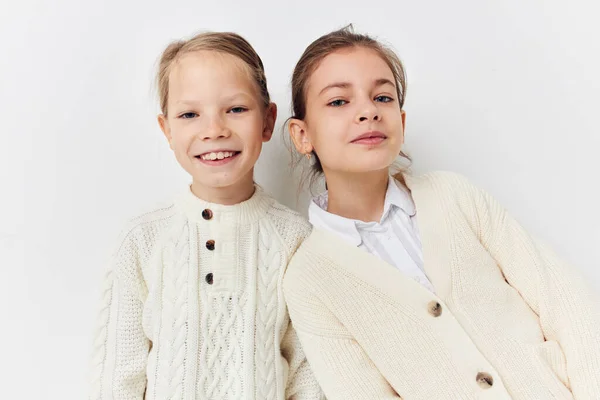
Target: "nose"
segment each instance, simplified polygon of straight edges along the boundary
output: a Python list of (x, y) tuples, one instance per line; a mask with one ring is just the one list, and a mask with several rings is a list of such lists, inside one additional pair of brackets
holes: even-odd
[(362, 104), (361, 104), (358, 112), (356, 116), (356, 122), (358, 123), (367, 121), (379, 121), (381, 118), (378, 111), (377, 107), (372, 100), (369, 99)]
[(208, 140), (222, 138), (226, 138), (231, 136), (231, 131), (227, 127), (223, 120), (220, 116), (213, 116), (208, 123), (208, 124), (201, 134), (202, 140)]

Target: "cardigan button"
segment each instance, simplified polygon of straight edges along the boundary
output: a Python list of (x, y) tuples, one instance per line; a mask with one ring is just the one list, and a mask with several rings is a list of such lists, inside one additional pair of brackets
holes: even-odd
[(210, 274), (207, 274), (205, 278), (206, 282), (210, 285), (212, 285), (214, 281), (214, 278), (213, 273), (208, 273)]
[(480, 387), (484, 389), (487, 389), (493, 386), (493, 378), (490, 374), (481, 372), (477, 374), (476, 379), (477, 382)]
[(436, 301), (431, 301), (428, 305), (428, 310), (431, 315), (435, 317), (439, 317), (442, 313), (442, 307), (440, 303)]
[(208, 240), (206, 243), (206, 248), (211, 251), (215, 249), (215, 241), (213, 240)]
[(209, 209), (204, 209), (202, 212), (202, 218), (206, 220), (208, 220), (212, 219), (213, 215), (212, 211)]

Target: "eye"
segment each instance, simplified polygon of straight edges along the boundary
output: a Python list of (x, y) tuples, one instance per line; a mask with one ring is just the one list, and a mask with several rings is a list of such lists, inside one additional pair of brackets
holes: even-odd
[(237, 114), (242, 113), (246, 111), (248, 111), (248, 109), (244, 107), (232, 107), (228, 112), (228, 113)]
[(327, 104), (328, 106), (335, 107), (340, 107), (348, 103), (346, 100), (338, 99)]
[(179, 118), (184, 119), (190, 119), (194, 118), (198, 116), (198, 114), (193, 112), (187, 112), (180, 115)]
[(380, 95), (380, 96), (375, 97), (375, 101), (384, 103), (388, 103), (394, 101), (394, 99), (388, 96), (384, 95)]

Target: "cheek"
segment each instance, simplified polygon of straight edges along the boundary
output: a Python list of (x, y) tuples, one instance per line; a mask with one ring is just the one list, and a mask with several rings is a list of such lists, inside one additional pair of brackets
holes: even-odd
[(190, 147), (194, 139), (194, 135), (190, 134), (191, 130), (189, 125), (185, 126), (177, 126), (171, 133), (172, 141), (172, 145), (175, 150), (180, 153), (186, 153), (188, 148)]
[(262, 144), (262, 138), (263, 124), (260, 118), (253, 117), (246, 119), (241, 119), (230, 126), (233, 132), (237, 132), (244, 142), (246, 146), (253, 147), (257, 146)]
[(395, 109), (389, 109), (384, 111), (384, 115), (390, 123), (394, 128), (401, 129), (402, 127), (402, 117), (401, 112), (397, 109), (393, 108)]
[(314, 145), (326, 147), (334, 146), (341, 141), (345, 141), (348, 134), (348, 124), (346, 120), (342, 118), (341, 119), (338, 113), (335, 117), (329, 118), (325, 117), (314, 125), (313, 134), (311, 137), (311, 141)]

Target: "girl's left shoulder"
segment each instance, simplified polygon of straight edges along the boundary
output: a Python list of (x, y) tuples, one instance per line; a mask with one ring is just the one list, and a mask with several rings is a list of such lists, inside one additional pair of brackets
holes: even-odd
[(481, 189), (476, 186), (466, 177), (458, 173), (447, 171), (435, 171), (415, 176), (411, 175), (404, 175), (407, 185), (412, 192), (427, 191), (434, 191), (437, 195), (451, 198), (459, 198), (463, 197), (472, 198), (480, 195)]
[(285, 247), (289, 257), (293, 254), (304, 240), (308, 237), (312, 230), (312, 226), (307, 219), (297, 212), (274, 200), (268, 210), (266, 217), (271, 228), (273, 234), (278, 236)]
[(444, 215), (461, 216), (470, 221), (477, 221), (480, 216), (489, 214), (491, 209), (498, 210), (502, 208), (489, 193), (476, 185), (466, 177), (458, 173), (446, 171), (437, 171), (415, 176), (405, 175), (405, 179), (418, 209), (425, 210), (439, 210)]

